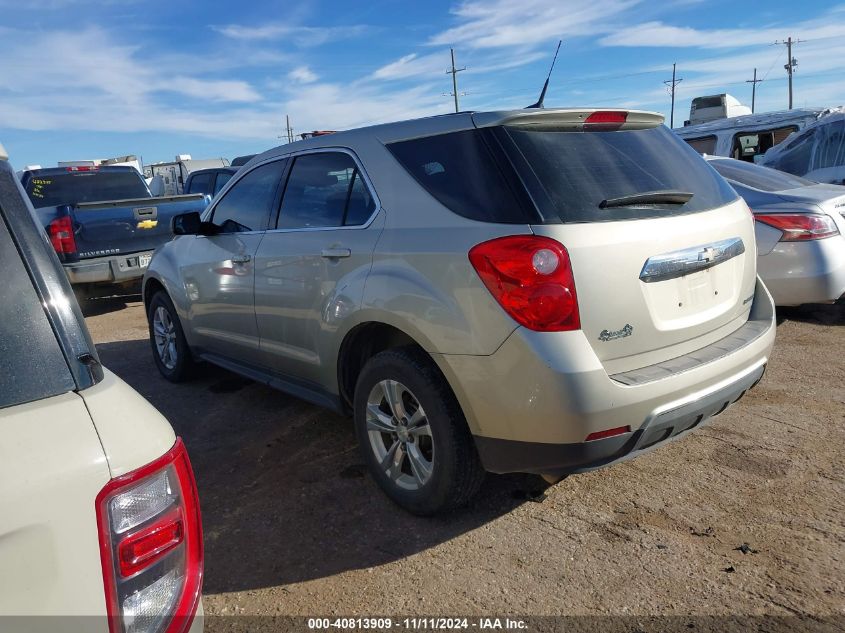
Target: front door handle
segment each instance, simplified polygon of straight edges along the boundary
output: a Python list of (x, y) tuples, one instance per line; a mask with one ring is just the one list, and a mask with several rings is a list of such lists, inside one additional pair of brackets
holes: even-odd
[(343, 258), (351, 256), (351, 250), (347, 248), (329, 248), (321, 250), (321, 256), (325, 258), (331, 258), (329, 259), (339, 258)]
[(251, 255), (247, 254), (243, 254), (241, 255), (237, 255), (233, 256), (231, 261), (236, 264), (240, 264), (247, 263), (251, 261)]

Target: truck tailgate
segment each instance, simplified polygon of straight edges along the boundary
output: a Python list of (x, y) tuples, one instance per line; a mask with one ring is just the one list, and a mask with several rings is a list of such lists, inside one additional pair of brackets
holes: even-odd
[(198, 193), (180, 196), (132, 199), (78, 204), (69, 209), (73, 219), (77, 251), (80, 259), (116, 254), (127, 254), (153, 250), (171, 238), (171, 220), (173, 216), (190, 211), (203, 211), (206, 198)]

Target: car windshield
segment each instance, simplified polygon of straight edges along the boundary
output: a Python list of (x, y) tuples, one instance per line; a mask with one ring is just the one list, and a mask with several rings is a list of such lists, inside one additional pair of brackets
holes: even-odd
[(773, 169), (752, 164), (747, 162), (728, 159), (709, 160), (711, 166), (724, 177), (744, 185), (761, 191), (774, 192), (810, 186), (817, 184), (813, 181)]
[(666, 127), (662, 126), (637, 130), (569, 131), (528, 130), (505, 126), (506, 135), (513, 141), (509, 152), (518, 168), (536, 201), (541, 201), (541, 211), (547, 222), (593, 222), (668, 216), (704, 211), (732, 202), (738, 197), (728, 184), (712, 171), (695, 151)]
[(136, 198), (149, 198), (150, 194), (140, 174), (122, 170), (120, 171), (93, 171), (33, 174), (26, 186), (26, 191), (35, 208), (39, 208), (82, 203), (87, 203)]

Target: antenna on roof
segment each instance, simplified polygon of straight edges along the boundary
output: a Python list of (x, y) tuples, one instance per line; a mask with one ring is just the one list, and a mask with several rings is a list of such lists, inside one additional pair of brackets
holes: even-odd
[(544, 108), (544, 99), (546, 94), (550, 78), (563, 40), (559, 40), (549, 72), (537, 102), (527, 107), (526, 109), (539, 108)]

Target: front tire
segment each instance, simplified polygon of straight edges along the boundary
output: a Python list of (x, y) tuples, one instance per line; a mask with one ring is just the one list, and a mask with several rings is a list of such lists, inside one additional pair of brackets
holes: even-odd
[(430, 358), (423, 352), (414, 348), (398, 348), (379, 353), (367, 362), (357, 381), (354, 398), (354, 412), (356, 432), (362, 453), (373, 477), (386, 494), (399, 505), (414, 514), (431, 515), (465, 505), (480, 487), (485, 474), (461, 409), (451, 389)]
[(195, 367), (190, 349), (187, 344), (175, 307), (166, 292), (159, 290), (150, 301), (148, 311), (148, 321), (151, 347), (154, 360), (159, 371), (166, 379), (174, 383), (184, 381), (192, 377)]

